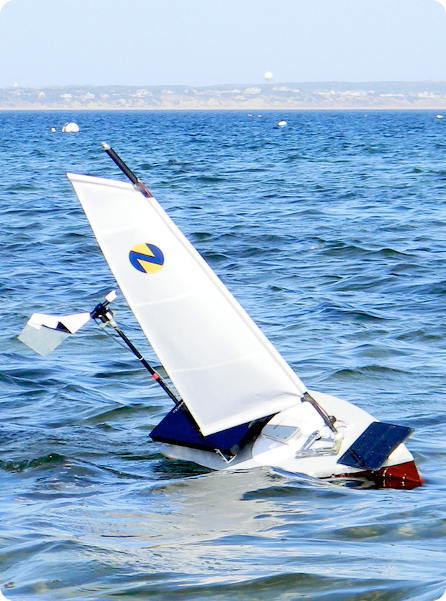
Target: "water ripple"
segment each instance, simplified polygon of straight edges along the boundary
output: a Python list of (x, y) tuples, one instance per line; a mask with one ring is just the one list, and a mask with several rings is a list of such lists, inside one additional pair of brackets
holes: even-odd
[[(248, 118), (244, 113), (194, 112), (70, 113), (81, 126), (80, 135), (50, 134), (68, 119), (64, 113), (0, 112), (3, 155), (0, 201), (3, 216), (0, 279), (2, 329), (0, 486), (2, 491), (0, 547), (1, 587), (12, 600), (157, 600), (286, 601), (311, 598), (320, 601), (433, 601), (444, 593), (446, 517), (442, 501), (445, 491), (444, 369), (446, 354), (444, 315), (446, 239), (445, 169), (443, 164), (444, 133), (430, 112), (264, 112), (261, 119)], [(91, 327), (46, 360), (33, 356), (15, 338), (32, 311), (63, 313), (88, 310), (114, 283), (64, 173), (68, 171), (121, 178), (98, 145), (107, 138), (150, 187), (175, 220), (309, 386), (347, 398), (378, 417), (416, 428), (409, 443), (425, 476), (425, 487), (411, 491), (365, 490), (262, 469), (244, 473), (211, 473), (196, 465), (163, 459), (147, 434), (170, 406), (158, 389), (125, 352)], [(121, 299), (117, 316), (138, 344), (157, 363)], [(274, 127), (280, 118), (290, 125), (283, 131)]]

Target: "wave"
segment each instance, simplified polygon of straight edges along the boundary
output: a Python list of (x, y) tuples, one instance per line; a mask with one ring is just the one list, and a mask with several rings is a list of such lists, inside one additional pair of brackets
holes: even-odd
[(40, 457), (30, 459), (10, 460), (0, 460), (0, 469), (4, 471), (13, 472), (23, 472), (29, 470), (37, 469), (43, 467), (48, 467), (62, 464), (66, 461), (66, 457), (57, 453), (50, 453), (50, 454)]
[(364, 381), (364, 377), (370, 377), (383, 379), (388, 378), (398, 378), (402, 375), (411, 374), (410, 370), (406, 370), (399, 368), (395, 368), (374, 364), (353, 368), (344, 368), (333, 370), (322, 379), (326, 380), (330, 379), (347, 380), (359, 380)]

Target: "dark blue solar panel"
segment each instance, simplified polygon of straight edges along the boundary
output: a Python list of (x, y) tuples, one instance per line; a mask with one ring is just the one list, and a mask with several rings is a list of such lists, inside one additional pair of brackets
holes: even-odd
[(184, 404), (173, 408), (157, 426), (150, 432), (150, 437), (155, 441), (181, 445), (204, 450), (210, 450), (214, 451), (217, 449), (226, 455), (235, 455), (243, 445), (244, 445), (263, 427), (263, 422), (251, 422), (233, 427), (211, 435), (203, 436), (200, 432), (195, 422)]
[(395, 448), (407, 438), (414, 430), (407, 427), (381, 422), (373, 422), (356, 440), (342, 456), (338, 459), (337, 463), (353, 467), (371, 470), (376, 470), (380, 468)]

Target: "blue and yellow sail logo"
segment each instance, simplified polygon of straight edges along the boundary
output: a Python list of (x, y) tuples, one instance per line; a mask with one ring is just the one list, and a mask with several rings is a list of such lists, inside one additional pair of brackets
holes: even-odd
[(134, 268), (143, 273), (155, 273), (162, 269), (164, 262), (164, 255), (160, 248), (152, 244), (145, 243), (136, 245), (132, 248), (129, 254), (129, 260)]

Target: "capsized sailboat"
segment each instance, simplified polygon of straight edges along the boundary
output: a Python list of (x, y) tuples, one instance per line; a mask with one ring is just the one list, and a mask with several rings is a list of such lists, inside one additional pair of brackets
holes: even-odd
[[(249, 469), (260, 466), (269, 466), (317, 478), (340, 479), (364, 478), (382, 487), (413, 488), (422, 484), (414, 460), (404, 442), (413, 430), (404, 426), (380, 422), (361, 409), (341, 399), (308, 389), (142, 183), (111, 147), (103, 145), (106, 152), (129, 179), (131, 183), (71, 173), (67, 175), (79, 199), (106, 260), (131, 309), (178, 392), (174, 392), (141, 355), (115, 322), (110, 306), (113, 297), (109, 296), (90, 313), (90, 317), (114, 329), (174, 402), (174, 407), (150, 434), (166, 457), (190, 461), (215, 470)], [(21, 335), (22, 340), (40, 353), (35, 328), (43, 330), (51, 351), (57, 344), (48, 343), (48, 330), (57, 330), (40, 316), (40, 326), (30, 320)], [(65, 320), (58, 316), (59, 333)]]

